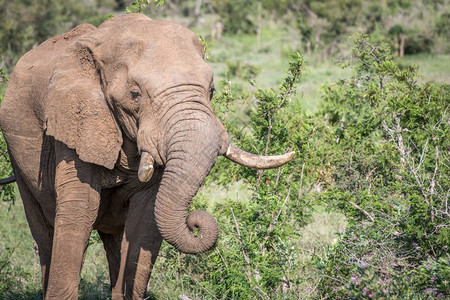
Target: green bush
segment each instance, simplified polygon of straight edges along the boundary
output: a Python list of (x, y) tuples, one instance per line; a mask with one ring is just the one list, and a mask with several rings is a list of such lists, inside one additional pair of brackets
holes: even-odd
[[(374, 298), (383, 299), (433, 299), (449, 295), (448, 258), (449, 233), (448, 229), (449, 151), (449, 84), (417, 83), (420, 76), (416, 67), (399, 67), (393, 62), (388, 45), (372, 44), (366, 36), (356, 35), (352, 57), (344, 65), (353, 69), (353, 77), (324, 86), (322, 108), (316, 115), (307, 115), (291, 100), (294, 88), (302, 71), (302, 57), (297, 54), (290, 65), (290, 72), (279, 89), (262, 90), (256, 87), (252, 95), (256, 101), (251, 110), (249, 127), (237, 128), (233, 123), (225, 122), (226, 127), (240, 147), (260, 154), (279, 153), (294, 149), (299, 153), (291, 163), (276, 170), (258, 171), (240, 167), (220, 158), (206, 183), (228, 184), (242, 179), (253, 194), (251, 198), (211, 204), (201, 196), (196, 205), (208, 209), (218, 218), (222, 230), (217, 249), (200, 257), (182, 257), (181, 264), (188, 275), (184, 280), (185, 286), (190, 286), (193, 294), (206, 298), (238, 299), (251, 298), (264, 299), (302, 297), (348, 299)], [(301, 260), (301, 231), (311, 211), (318, 204), (340, 212), (347, 217), (348, 227), (324, 253), (314, 251), (307, 260)], [(240, 95), (228, 80), (214, 98), (215, 111), (223, 121), (228, 119), (226, 113)], [(314, 290), (305, 292), (304, 287), (308, 280), (314, 282)], [(310, 270), (302, 278), (305, 267)]]
[[(450, 295), (450, 281), (437, 279), (448, 272), (448, 247), (450, 243), (448, 224), (449, 211), (447, 204), (450, 187), (448, 157), (450, 147), (449, 130), (450, 86), (446, 84), (418, 83), (419, 74), (416, 67), (400, 68), (391, 60), (387, 45), (372, 45), (365, 36), (356, 36), (353, 52), (354, 77), (325, 87), (321, 115), (327, 119), (333, 135), (334, 143), (329, 146), (327, 162), (333, 166), (332, 182), (320, 196), (323, 202), (338, 209), (348, 217), (350, 225), (337, 244), (330, 249), (326, 260), (317, 262), (319, 273), (323, 278), (318, 287), (322, 296), (348, 298), (374, 297), (394, 299), (423, 299)], [(433, 271), (423, 272), (423, 266), (427, 261), (434, 266)], [(423, 278), (434, 277), (433, 283)]]
[(221, 20), (224, 24), (224, 30), (225, 32), (234, 34), (239, 33), (255, 33), (257, 28), (257, 13), (257, 5), (256, 1), (238, 0), (213, 0), (211, 2), (214, 8), (221, 18)]
[(430, 53), (433, 48), (436, 37), (429, 33), (416, 33), (418, 34), (413, 34), (409, 35), (405, 42), (405, 54), (408, 55), (416, 54), (421, 53)]
[(241, 61), (238, 61), (234, 62), (228, 62), (226, 63), (228, 68), (227, 74), (234, 76), (236, 76), (246, 81), (254, 81), (256, 77), (260, 72), (260, 68), (257, 67), (247, 62), (242, 63)]

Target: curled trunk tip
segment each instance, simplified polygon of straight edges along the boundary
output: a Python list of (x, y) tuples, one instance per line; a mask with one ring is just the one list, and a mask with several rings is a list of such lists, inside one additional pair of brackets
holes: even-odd
[(185, 221), (177, 222), (186, 225), (180, 230), (174, 231), (174, 227), (166, 227), (158, 221), (158, 214), (156, 214), (157, 218), (156, 218), (161, 234), (165, 240), (174, 246), (180, 251), (187, 254), (196, 254), (204, 252), (212, 248), (216, 243), (218, 236), (218, 226), (214, 217), (205, 211), (195, 210), (188, 215)]

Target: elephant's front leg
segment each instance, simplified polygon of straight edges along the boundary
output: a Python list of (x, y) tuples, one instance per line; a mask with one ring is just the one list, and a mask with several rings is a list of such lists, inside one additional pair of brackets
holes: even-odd
[(125, 299), (141, 299), (145, 298), (145, 294), (153, 265), (156, 259), (162, 242), (162, 238), (157, 227), (154, 213), (155, 195), (155, 191), (149, 190), (137, 193), (130, 199), (130, 203), (121, 249), (121, 263), (118, 280), (112, 291), (112, 300)]
[(97, 216), (100, 198), (99, 188), (94, 170), (95, 166), (81, 161), (73, 150), (60, 143), (56, 143), (56, 156), (57, 162), (55, 182), (56, 196), (56, 208), (53, 243), (48, 286), (44, 299), (78, 299), (78, 286), (85, 253), (94, 222)]

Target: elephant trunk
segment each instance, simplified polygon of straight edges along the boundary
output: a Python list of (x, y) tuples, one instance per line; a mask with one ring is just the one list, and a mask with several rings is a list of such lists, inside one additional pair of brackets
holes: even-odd
[(215, 219), (208, 213), (204, 211), (194, 211), (188, 214), (189, 205), (206, 177), (213, 166), (220, 151), (221, 145), (219, 130), (217, 124), (209, 114), (199, 111), (188, 113), (182, 113), (190, 116), (182, 120), (177, 120), (169, 129), (169, 137), (167, 149), (167, 161), (156, 200), (155, 209), (155, 215), (158, 227), (164, 239), (183, 253), (199, 253), (208, 250), (215, 244), (218, 234), (218, 228)]

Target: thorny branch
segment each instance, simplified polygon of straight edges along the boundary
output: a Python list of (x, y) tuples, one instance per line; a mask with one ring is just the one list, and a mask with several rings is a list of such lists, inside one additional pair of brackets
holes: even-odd
[[(249, 268), (246, 268), (245, 271), (247, 279), (250, 284), (252, 283), (252, 275), (250, 271), (251, 263), (251, 261), (248, 253), (244, 246), (244, 245), (240, 231), (239, 226), (239, 224), (232, 208), (233, 207), (230, 207), (230, 211), (233, 217), (235, 228), (238, 236), (238, 240), (241, 248), (244, 259), (246, 262)], [(261, 298), (265, 298), (267, 299), (269, 298), (267, 294), (260, 288), (257, 286), (253, 286), (253, 290), (261, 296)], [(254, 272), (254, 277), (257, 281), (261, 279), (261, 275), (257, 269), (255, 269)]]
[(347, 202), (352, 205), (354, 207), (360, 211), (365, 215), (373, 222), (375, 221), (375, 220), (372, 214), (369, 213), (363, 209), (358, 205), (355, 203), (351, 201)]
[(303, 177), (304, 175), (305, 161), (302, 165), (301, 173), (299, 183), (299, 188), (297, 196), (297, 201), (299, 201), (301, 196), (302, 196), (303, 188)]
[[(400, 158), (402, 168), (405, 168), (408, 164), (408, 170), (412, 173), (421, 193), (424, 198), (424, 201), (430, 206), (429, 198), (423, 186), (423, 182), (420, 178), (418, 171), (423, 161), (423, 157), (425, 154), (425, 149), (422, 152), (418, 168), (414, 166), (414, 158), (411, 157), (410, 154), (411, 151), (407, 151), (404, 145), (403, 141), (403, 137), (401, 133), (403, 130), (401, 126), (400, 121), (394, 113), (394, 119), (396, 122), (396, 130), (390, 129), (384, 120), (382, 124), (386, 132), (390, 135), (393, 142), (395, 146), (401, 155)], [(425, 148), (428, 143), (428, 139), (424, 147)]]
[[(290, 193), (291, 189), (290, 186), (289, 186), (286, 197), (285, 198), (280, 208), (277, 213), (273, 218), (271, 221), (266, 234), (263, 240), (260, 244), (260, 249), (262, 249), (263, 255), (264, 257), (266, 248), (264, 246), (264, 242), (266, 242), (269, 238), (270, 234), (273, 230), (274, 229), (281, 214), (286, 204), (290, 197)], [(287, 182), (288, 181), (289, 183), (293, 175), (292, 173), (288, 178)]]
[[(242, 254), (248, 266), (251, 266), (251, 263), (250, 258), (246, 249), (245, 249), (239, 227), (239, 224), (237, 220), (233, 210), (230, 206), (230, 211), (233, 217), (235, 228), (238, 236), (238, 240), (241, 248)], [(246, 270), (245, 270), (248, 282), (251, 283), (252, 281), (252, 276), (250, 271), (247, 267)], [(255, 276), (258, 280), (259, 276), (259, 272), (255, 270)]]
[[(425, 160), (429, 139), (429, 137), (425, 142), (424, 146), (421, 150), (415, 145), (416, 150), (420, 152), (420, 156), (418, 164), (416, 166), (414, 157), (411, 154), (413, 150), (407, 150), (404, 144), (402, 132), (407, 131), (401, 127), (399, 118), (394, 114), (394, 119), (396, 123), (396, 129), (391, 129), (384, 120), (382, 124), (385, 131), (391, 138), (391, 140), (400, 154), (400, 158), (402, 167), (407, 169), (413, 176), (416, 183), (427, 205), (431, 205), (433, 202), (433, 198), (441, 199), (444, 205), (444, 211), (437, 211), (435, 207), (431, 211), (431, 220), (433, 221), (437, 213), (438, 214), (449, 215), (448, 206), (448, 200), (449, 192), (437, 193), (437, 189), (443, 190), (438, 180), (439, 178), (439, 158), (443, 157), (444, 161), (449, 159), (445, 158), (445, 154), (441, 155), (438, 145), (434, 146), (434, 160), (435, 162), (432, 176), (428, 180), (424, 169), (423, 174), (419, 174)], [(428, 186), (426, 186), (426, 182), (430, 182)]]
[(240, 232), (239, 225), (235, 215), (232, 207), (230, 207), (230, 211), (233, 217), (235, 228), (238, 236), (238, 240), (241, 247), (244, 259), (249, 266), (251, 264), (249, 256), (244, 246)]

